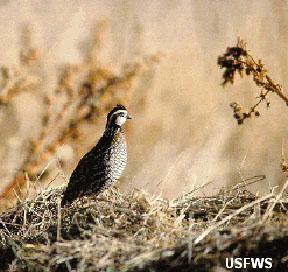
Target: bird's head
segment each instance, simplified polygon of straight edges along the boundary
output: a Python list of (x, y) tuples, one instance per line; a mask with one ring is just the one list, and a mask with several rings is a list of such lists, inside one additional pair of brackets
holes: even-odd
[(127, 110), (124, 105), (118, 104), (109, 112), (107, 116), (107, 120), (106, 129), (113, 128), (121, 128), (124, 123), (128, 120), (126, 119), (132, 119), (128, 114)]

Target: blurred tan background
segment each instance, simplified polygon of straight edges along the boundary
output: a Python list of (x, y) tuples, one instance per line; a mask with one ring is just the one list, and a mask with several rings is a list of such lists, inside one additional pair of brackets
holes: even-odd
[[(260, 108), (261, 118), (249, 120), (242, 126), (237, 125), (229, 105), (232, 101), (237, 101), (247, 106), (252, 106), (258, 91), (249, 78), (236, 80), (236, 84), (221, 88), (222, 72), (217, 66), (217, 57), (225, 51), (227, 46), (235, 45), (238, 36), (245, 40), (254, 56), (263, 60), (275, 81), (283, 85), (284, 89), (288, 89), (286, 81), (288, 73), (287, 49), (288, 33), (288, 1), (235, 1), (174, 0), (140, 1), (17, 1), (1, 0), (0, 5), (0, 63), (9, 66), (17, 65), (18, 61), (20, 33), (21, 26), (28, 23), (33, 33), (33, 44), (39, 48), (43, 48), (45, 57), (44, 68), (45, 74), (44, 89), (54, 89), (57, 81), (57, 65), (64, 63), (74, 63), (79, 61), (80, 53), (79, 47), (88, 34), (96, 20), (106, 20), (110, 26), (104, 42), (105, 46), (101, 52), (101, 60), (114, 69), (118, 68), (128, 61), (132, 61), (140, 56), (159, 52), (163, 54), (160, 63), (149, 79), (136, 88), (134, 93), (148, 92), (145, 108), (140, 111), (132, 99), (129, 109), (134, 118), (128, 129), (129, 161), (125, 176), (121, 181), (121, 188), (125, 190), (133, 188), (143, 189), (156, 194), (161, 192), (164, 196), (173, 197), (209, 181), (213, 181), (207, 189), (203, 189), (201, 193), (212, 193), (224, 186), (234, 183), (240, 182), (242, 178), (263, 174), (267, 176), (266, 181), (249, 187), (254, 191), (267, 192), (271, 186), (280, 185), (285, 179), (280, 167), (282, 152), (288, 156), (287, 139), (288, 107), (281, 101), (272, 95), (270, 109)], [(13, 99), (13, 107), (0, 111), (0, 157), (1, 189), (5, 187), (18, 168), (25, 151), (21, 139), (37, 133), (40, 111), (36, 97), (23, 94)], [(95, 141), (101, 136), (106, 118), (99, 123), (98, 129), (89, 131)], [(65, 170), (65, 175), (69, 175), (78, 158), (74, 158)]]

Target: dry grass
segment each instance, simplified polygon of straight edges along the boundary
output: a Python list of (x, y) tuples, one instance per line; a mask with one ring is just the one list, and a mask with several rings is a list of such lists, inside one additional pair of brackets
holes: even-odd
[[(100, 21), (95, 26), (86, 42), (82, 47), (83, 61), (73, 64), (56, 64), (59, 71), (56, 75), (58, 83), (55, 87), (47, 86), (46, 77), (52, 71), (46, 71), (45, 60), (40, 50), (34, 47), (29, 27), (25, 26), (22, 31), (22, 44), (20, 52), (20, 65), (16, 67), (1, 67), (2, 76), (0, 80), (1, 89), (0, 98), (0, 111), (7, 112), (14, 107), (13, 100), (21, 94), (27, 93), (36, 98), (41, 109), (41, 123), (36, 133), (32, 136), (21, 135), (18, 145), (24, 147), (23, 158), (17, 165), (17, 170), (5, 169), (5, 173), (13, 172), (14, 174), (9, 177), (5, 187), (1, 188), (0, 199), (0, 210), (15, 203), (15, 190), (20, 198), (26, 198), (24, 187), (27, 183), (36, 180), (43, 182), (53, 179), (54, 173), (51, 167), (46, 167), (52, 161), (58, 160), (58, 166), (70, 173), (72, 161), (77, 161), (96, 141), (100, 137), (96, 133), (92, 142), (91, 131), (95, 131), (100, 120), (105, 120), (106, 115), (116, 104), (121, 103), (128, 107), (134, 95), (134, 91), (139, 87), (142, 78), (153, 77), (155, 64), (159, 62), (159, 55), (144, 56), (130, 63), (126, 63), (118, 72), (107, 65), (102, 63), (99, 56), (103, 47), (102, 37), (107, 29), (107, 22)], [(138, 94), (134, 102), (140, 110), (147, 93)], [(6, 155), (4, 160), (9, 161), (10, 157)], [(34, 115), (38, 117), (39, 113), (35, 110)]]
[[(62, 189), (44, 189), (35, 199), (28, 194), (32, 185), (45, 179), (53, 181), (50, 177), (49, 169), (44, 167), (61, 144), (70, 144), (79, 154), (80, 139), (85, 137), (83, 126), (95, 124), (110, 106), (118, 102), (129, 103), (134, 89), (133, 82), (142, 77), (145, 72), (153, 72), (151, 68), (158, 60), (157, 56), (151, 56), (126, 66), (117, 74), (99, 63), (97, 56), (102, 33), (96, 31), (85, 49), (83, 63), (62, 66), (57, 87), (50, 93), (40, 92), (41, 101), (43, 108), (42, 125), (37, 136), (29, 141), (29, 149), (19, 171), (26, 174), (11, 180), (11, 185), (4, 194), (5, 203), (9, 202), (9, 197), (18, 199), (17, 206), (2, 213), (0, 217), (0, 232), (1, 244), (0, 251), (1, 269), (12, 271), (181, 271), (207, 271), (224, 264), (225, 257), (272, 257), (274, 271), (283, 271), (287, 266), (288, 257), (287, 182), (277, 195), (273, 189), (269, 195), (259, 197), (247, 191), (245, 183), (229, 189), (224, 189), (212, 197), (195, 197), (194, 191), (170, 201), (150, 195), (142, 191), (132, 191), (125, 195), (110, 189), (97, 197), (81, 198), (70, 207), (61, 209), (60, 205)], [(245, 48), (244, 44), (239, 42), (238, 46), (228, 49), (224, 57), (218, 61), (225, 70), (223, 83), (232, 82), (236, 72), (251, 74), (256, 84), (262, 88), (270, 88), (259, 96), (259, 101), (248, 111), (242, 111), (238, 104), (234, 104), (234, 112), (239, 124), (253, 113), (259, 115), (257, 108), (260, 102), (267, 101), (267, 93), (274, 92), (281, 96), (282, 88), (266, 75), (266, 71), (261, 63), (255, 61)], [(21, 67), (14, 73), (2, 67), (2, 90), (0, 100), (3, 110), (20, 92), (35, 92), (41, 85), (41, 74), (35, 74), (41, 64), (39, 57), (39, 51), (31, 47), (28, 30), (24, 30), (23, 49), (20, 55)], [(61, 172), (55, 176), (62, 176), (65, 183), (65, 176)], [(61, 168), (66, 162), (58, 161)], [(14, 189), (20, 184), (18, 192)], [(56, 103), (58, 110), (53, 109)], [(105, 27), (100, 24), (100, 30)]]
[(262, 197), (258, 197), (243, 189), (243, 184), (228, 190), (223, 190), (213, 197), (195, 197), (192, 192), (174, 200), (168, 201), (158, 197), (148, 195), (142, 191), (134, 191), (124, 195), (113, 189), (108, 190), (98, 197), (83, 198), (73, 203), (70, 208), (60, 209), (60, 204), (62, 189), (46, 189), (32, 201), (19, 203), (17, 207), (0, 215), (2, 245), (0, 251), (2, 269), (10, 269), (10, 271), (155, 271), (187, 271), (192, 268), (198, 271), (205, 271), (224, 264), (226, 256), (273, 257), (273, 268), (278, 271), (287, 266), (288, 223), (287, 218), (288, 201), (287, 196), (288, 181), (279, 194), (271, 193)]

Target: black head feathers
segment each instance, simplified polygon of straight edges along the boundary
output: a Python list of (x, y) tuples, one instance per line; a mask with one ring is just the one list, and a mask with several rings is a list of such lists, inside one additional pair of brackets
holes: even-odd
[(120, 110), (124, 110), (127, 111), (126, 107), (120, 104), (118, 104), (108, 113), (107, 117), (107, 121), (110, 120), (111, 116), (116, 112)]
[(110, 113), (112, 114), (117, 111), (122, 110), (126, 110), (127, 111), (126, 107), (120, 104), (117, 104), (112, 110)]
[[(119, 128), (125, 123), (127, 119), (131, 119), (132, 118), (128, 115), (126, 107), (120, 104), (118, 104), (108, 113), (107, 118), (106, 129), (112, 129), (114, 130)], [(123, 120), (123, 117), (124, 118), (126, 119)], [(121, 118), (122, 117), (122, 120)], [(121, 119), (118, 119), (119, 118)]]

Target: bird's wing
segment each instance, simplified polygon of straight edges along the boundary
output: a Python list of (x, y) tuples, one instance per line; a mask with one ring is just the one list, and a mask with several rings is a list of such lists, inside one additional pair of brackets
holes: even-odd
[(111, 145), (107, 139), (102, 137), (96, 146), (92, 148), (89, 152), (85, 154), (81, 160), (79, 161), (77, 166), (72, 173), (69, 182), (68, 186), (65, 191), (63, 196), (62, 203), (70, 202), (79, 196), (97, 191), (97, 187), (101, 188), (101, 187), (105, 181), (105, 163), (107, 160), (107, 155), (109, 155), (110, 147)]

